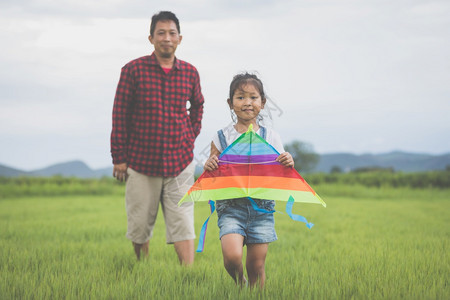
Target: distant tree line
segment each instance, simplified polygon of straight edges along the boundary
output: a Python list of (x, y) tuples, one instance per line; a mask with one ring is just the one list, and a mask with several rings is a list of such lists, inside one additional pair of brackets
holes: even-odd
[(387, 187), (430, 188), (438, 188), (443, 189), (450, 188), (450, 170), (421, 172), (412, 173), (396, 172), (389, 168), (387, 169), (377, 169), (357, 170), (347, 173), (323, 173), (307, 174), (303, 177), (312, 185), (323, 184), (356, 185), (360, 185), (370, 187)]
[[(100, 179), (84, 179), (80, 178), (55, 176), (56, 177), (0, 177), (0, 199), (33, 196), (54, 196), (77, 195), (124, 195), (124, 184), (117, 181), (112, 178), (105, 177)], [(305, 179), (313, 186), (324, 184), (338, 185), (342, 186), (349, 185), (355, 185), (380, 188), (384, 187), (401, 188), (403, 187), (416, 189), (427, 188), (433, 188), (446, 189), (450, 188), (450, 170), (413, 173), (392, 172), (388, 170), (381, 171), (360, 172), (340, 173), (317, 173), (304, 175)]]
[(76, 195), (104, 195), (123, 194), (124, 190), (123, 183), (121, 183), (111, 177), (105, 177), (98, 179), (91, 179), (71, 177), (56, 176), (50, 177), (25, 177), (0, 177), (0, 199), (5, 198), (10, 198), (32, 196), (53, 196)]
[[(362, 167), (356, 168), (350, 171), (351, 172), (355, 173), (374, 172), (378, 172), (382, 171), (383, 172), (387, 172), (394, 173), (395, 171), (393, 167), (387, 167), (369, 166), (365, 166), (367, 167)], [(341, 167), (337, 166), (333, 166), (330, 171), (330, 173), (334, 174), (339, 173), (343, 173), (343, 171)]]

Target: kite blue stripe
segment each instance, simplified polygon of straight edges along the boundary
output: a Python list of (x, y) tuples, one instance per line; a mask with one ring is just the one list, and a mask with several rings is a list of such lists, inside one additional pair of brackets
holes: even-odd
[(294, 199), (291, 195), (286, 205), (286, 212), (294, 221), (298, 221), (306, 223), (306, 225), (310, 230), (314, 225), (315, 224), (308, 222), (306, 218), (300, 215), (297, 215), (292, 213), (292, 208), (294, 203)]
[(208, 203), (210, 206), (210, 210), (211, 212), (209, 216), (203, 225), (201, 231), (199, 235), (199, 241), (198, 246), (196, 252), (203, 252), (206, 235), (207, 227), (209, 220), (211, 216), (214, 212), (215, 210), (215, 206), (214, 201), (210, 200), (209, 199)]

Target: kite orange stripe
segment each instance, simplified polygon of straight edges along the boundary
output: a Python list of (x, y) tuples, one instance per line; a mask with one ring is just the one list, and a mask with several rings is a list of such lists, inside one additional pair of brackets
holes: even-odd
[(191, 190), (196, 190), (200, 189), (204, 190), (209, 189), (217, 189), (235, 187), (246, 189), (247, 188), (257, 188), (280, 189), (311, 192), (315, 195), (315, 193), (307, 183), (297, 178), (292, 178), (268, 176), (231, 176), (227, 177), (220, 177), (204, 178), (192, 186)]

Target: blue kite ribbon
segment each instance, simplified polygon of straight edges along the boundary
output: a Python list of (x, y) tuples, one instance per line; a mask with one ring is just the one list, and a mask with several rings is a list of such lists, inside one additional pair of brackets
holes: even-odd
[(291, 195), (286, 205), (286, 212), (290, 217), (292, 219), (295, 221), (298, 221), (306, 223), (306, 225), (310, 230), (314, 225), (315, 224), (308, 222), (306, 218), (300, 215), (293, 214), (292, 211), (293, 206), (294, 202), (294, 199)]
[(199, 237), (199, 241), (198, 246), (196, 252), (203, 252), (206, 235), (207, 228), (209, 220), (212, 214), (214, 213), (215, 209), (215, 205), (214, 201), (210, 200), (209, 199), (208, 203), (210, 206), (210, 214), (204, 223), (201, 230)]
[(274, 213), (275, 211), (276, 210), (271, 210), (271, 211), (264, 209), (260, 208), (252, 198), (248, 197), (247, 198), (249, 199), (254, 210), (257, 211), (264, 213)]

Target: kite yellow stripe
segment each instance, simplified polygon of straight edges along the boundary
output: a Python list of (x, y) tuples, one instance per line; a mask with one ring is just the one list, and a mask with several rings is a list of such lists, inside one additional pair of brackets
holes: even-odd
[(316, 193), (315, 195), (308, 191), (299, 191), (275, 189), (266, 189), (256, 188), (252, 189), (238, 188), (222, 188), (220, 189), (210, 189), (206, 190), (194, 189), (189, 195), (187, 194), (180, 200), (179, 205), (184, 202), (196, 201), (207, 201), (211, 199), (217, 200), (236, 199), (234, 198), (250, 197), (256, 199), (271, 199), (279, 201), (288, 201), (290, 196), (293, 196), (295, 202), (320, 204), (326, 207), (325, 203)]

